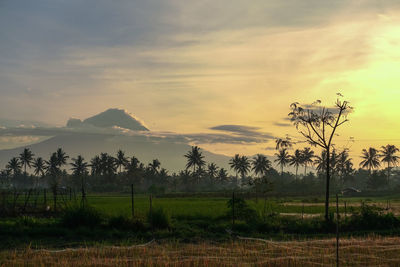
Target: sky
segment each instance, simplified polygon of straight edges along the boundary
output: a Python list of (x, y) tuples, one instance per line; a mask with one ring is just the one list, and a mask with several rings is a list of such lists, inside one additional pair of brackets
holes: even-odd
[[(339, 91), (354, 108), (348, 123), (341, 128), (335, 138), (338, 148), (350, 147), (352, 156), (357, 162), (361, 149), (371, 146), (378, 147), (389, 143), (400, 146), (400, 111), (398, 104), (400, 97), (400, 2), (396, 0), (381, 1), (371, 0), (331, 0), (277, 1), (253, 0), (185, 1), (171, 0), (119, 1), (97, 0), (40, 0), (34, 1), (0, 0), (0, 121), (39, 121), (51, 125), (63, 126), (70, 117), (86, 118), (110, 108), (126, 109), (145, 122), (151, 131), (191, 134), (220, 132), (245, 135), (256, 133), (261, 137), (250, 142), (201, 142), (201, 147), (214, 152), (228, 155), (264, 153), (272, 155), (274, 151), (274, 138), (287, 135), (300, 137), (288, 120), (289, 107), (292, 102), (310, 103), (318, 99), (328, 106), (334, 103)], [(16, 136), (0, 136), (0, 148), (40, 141), (42, 137)], [(351, 136), (355, 142), (347, 142)]]

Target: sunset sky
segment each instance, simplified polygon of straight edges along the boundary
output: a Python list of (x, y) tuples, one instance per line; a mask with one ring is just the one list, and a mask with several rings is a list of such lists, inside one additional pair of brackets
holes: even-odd
[[(354, 112), (349, 116), (350, 122), (338, 131), (337, 147), (351, 146), (351, 156), (357, 161), (362, 148), (391, 144), (400, 145), (400, 1), (296, 0), (286, 1), (246, 0), (181, 1), (173, 0), (119, 1), (97, 0), (90, 1), (62, 0), (17, 1), (13, 0), (1, 0), (0, 6), (0, 119), (38, 121), (61, 126), (71, 117), (86, 118), (112, 107), (126, 109), (142, 120), (151, 131), (185, 133), (211, 133), (216, 131), (233, 132), (225, 125), (239, 125), (263, 135), (259, 142), (238, 144), (224, 143), (199, 144), (210, 151), (230, 155), (238, 153), (251, 155), (257, 153), (274, 154), (274, 137), (283, 137), (287, 134), (296, 135), (296, 131), (287, 119), (291, 102), (310, 103), (317, 99), (328, 105), (334, 104), (338, 91), (354, 106)], [(28, 140), (23, 137), (0, 137), (0, 148), (11, 141), (18, 145)], [(355, 143), (346, 142), (350, 137), (354, 137)]]

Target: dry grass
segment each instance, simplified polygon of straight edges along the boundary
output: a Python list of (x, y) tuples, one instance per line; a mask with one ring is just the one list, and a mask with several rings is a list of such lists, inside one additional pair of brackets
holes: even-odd
[[(237, 240), (236, 242), (222, 243), (181, 244), (177, 243), (153, 243), (147, 246), (137, 247), (107, 247), (85, 248), (61, 251), (34, 250), (29, 248), (22, 251), (11, 250), (0, 252), (0, 266), (110, 266), (333, 266), (335, 262), (335, 239), (327, 240), (276, 242), (260, 240)], [(340, 258), (341, 266), (400, 266), (400, 238), (396, 237), (370, 237), (361, 239), (349, 239), (341, 240)]]

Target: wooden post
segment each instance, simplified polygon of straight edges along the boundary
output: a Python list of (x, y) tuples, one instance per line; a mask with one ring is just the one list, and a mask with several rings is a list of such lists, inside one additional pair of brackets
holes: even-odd
[(336, 195), (336, 212), (337, 216), (336, 221), (336, 266), (338, 267), (339, 265), (339, 223), (340, 217), (339, 212), (338, 195), (337, 193)]
[(133, 190), (133, 184), (131, 184), (131, 194), (132, 210), (132, 218), (135, 217), (135, 200)]
[(302, 203), (302, 221), (304, 218), (304, 203)]
[(344, 201), (344, 207), (345, 219), (347, 216), (347, 203), (348, 202)]
[(235, 194), (236, 193), (232, 192), (232, 230), (233, 230), (235, 223)]

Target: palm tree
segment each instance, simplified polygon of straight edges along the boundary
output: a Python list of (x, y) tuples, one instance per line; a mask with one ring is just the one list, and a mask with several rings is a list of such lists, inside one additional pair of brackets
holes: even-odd
[(387, 144), (389, 145), (384, 146), (380, 147), (383, 149), (379, 152), (381, 152), (381, 162), (383, 162), (387, 163), (387, 181), (389, 184), (390, 170), (391, 165), (394, 166), (399, 162), (399, 157), (394, 154), (397, 152), (399, 152), (399, 150), (396, 146)]
[(25, 175), (27, 174), (26, 169), (27, 165), (29, 167), (31, 167), (31, 163), (33, 162), (33, 157), (34, 155), (29, 148), (24, 148), (23, 152), (21, 153), (19, 158), (22, 165), (23, 165), (24, 169), (24, 173)]
[(209, 165), (208, 163), (207, 170), (208, 168), (207, 172), (209, 176), (213, 181), (216, 176), (218, 171), (218, 168), (216, 164), (214, 163), (210, 163)]
[(248, 158), (249, 157), (243, 156), (241, 158), (240, 156), (239, 172), (241, 175), (242, 180), (246, 179), (245, 178), (245, 177), (250, 170), (251, 168), (251, 164)]
[(370, 175), (372, 171), (372, 169), (377, 168), (380, 166), (379, 156), (378, 151), (374, 148), (370, 147), (368, 150), (364, 149), (362, 150), (362, 154), (361, 158), (363, 159), (360, 163), (360, 167), (364, 168), (368, 168)]
[(238, 181), (238, 174), (240, 170), (241, 158), (239, 154), (234, 154), (236, 155), (232, 158), (231, 158), (229, 162), (230, 168), (234, 170), (236, 175), (236, 185)]
[(281, 175), (283, 175), (283, 169), (290, 161), (290, 157), (286, 148), (285, 150), (284, 148), (279, 150), (279, 153), (275, 153), (275, 155), (277, 158), (273, 161), (278, 163), (279, 166), (280, 164), (281, 170)]
[(96, 156), (92, 158), (89, 165), (91, 168), (91, 173), (92, 177), (94, 175), (99, 175), (101, 172), (101, 166), (100, 168), (101, 161), (100, 157), (97, 155)]
[(296, 170), (296, 178), (297, 180), (298, 172), (298, 167), (303, 164), (303, 159), (302, 152), (298, 149), (296, 149), (294, 155), (291, 155), (290, 158), (289, 163), (291, 166), (295, 166)]
[(133, 173), (137, 170), (139, 169), (139, 163), (140, 163), (138, 159), (136, 157), (132, 156), (131, 158), (125, 166), (126, 170), (127, 170), (128, 174), (132, 174)]
[(264, 176), (271, 167), (271, 163), (267, 158), (267, 157), (261, 154), (257, 154), (254, 158), (253, 156), (252, 166), (253, 165), (252, 169), (256, 175)]
[(45, 161), (40, 156), (33, 161), (32, 165), (34, 169), (34, 175), (43, 177), (45, 173)]
[(336, 165), (336, 171), (339, 175), (343, 184), (345, 183), (345, 177), (349, 175), (353, 170), (353, 163), (350, 161), (353, 159), (349, 158), (348, 149), (344, 149), (343, 151), (338, 154)]
[(116, 160), (116, 165), (118, 169), (119, 167), (119, 173), (123, 172), (122, 171), (122, 167), (126, 167), (125, 166), (128, 162), (127, 157), (126, 159), (125, 154), (122, 150), (118, 150)]
[[(40, 156), (33, 161), (32, 165), (34, 169), (34, 175), (37, 176), (43, 177), (45, 173), (45, 161)], [(36, 185), (37, 187), (38, 180), (37, 178), (36, 181)]]
[(184, 155), (187, 159), (186, 169), (193, 167), (193, 173), (196, 173), (196, 167), (197, 165), (197, 170), (201, 168), (205, 165), (205, 161), (203, 159), (204, 157), (200, 151), (200, 148), (197, 146), (192, 146), (191, 151)]
[(88, 163), (85, 162), (83, 157), (80, 155), (79, 154), (77, 158), (72, 158), (72, 160), (73, 162), (69, 164), (73, 167), (70, 169), (74, 172), (72, 174), (79, 177), (85, 174), (87, 174), (88, 167)]
[(53, 195), (54, 211), (58, 210), (57, 209), (57, 197), (59, 181), (59, 176), (61, 172), (60, 167), (60, 159), (57, 154), (58, 153), (53, 153), (48, 161), (46, 161), (46, 172), (50, 177), (50, 186), (53, 192)]
[(150, 164), (149, 162), (149, 166), (153, 174), (157, 174), (161, 164), (159, 160), (158, 159), (154, 159)]
[(326, 171), (327, 158), (326, 154), (326, 150), (323, 150), (320, 156), (315, 156), (316, 159), (315, 159), (313, 163), (316, 167), (318, 173), (324, 173), (325, 169)]
[(217, 177), (219, 182), (223, 183), (223, 182), (227, 181), (228, 177), (228, 175), (227, 171), (223, 168), (221, 168), (218, 172), (218, 173)]
[(15, 177), (21, 173), (21, 167), (22, 169), (21, 162), (20, 163), (19, 158), (13, 157), (13, 159), (12, 157), (6, 166), (6, 169), (10, 170), (13, 174), (14, 178)]
[(285, 139), (279, 138), (275, 140), (276, 146), (276, 150), (283, 149), (287, 149), (292, 147), (293, 143), (290, 137), (288, 135)]
[(67, 160), (69, 157), (63, 150), (62, 148), (58, 148), (56, 152), (57, 164), (57, 165), (60, 169), (62, 166), (67, 164)]
[(88, 165), (84, 160), (84, 158), (80, 155), (77, 156), (79, 157), (71, 159), (73, 162), (69, 164), (72, 166), (71, 170), (73, 171), (73, 175), (81, 178), (81, 182), (82, 198), (82, 204), (85, 204), (86, 196), (84, 188), (84, 177), (88, 172)]
[(310, 150), (312, 149), (308, 147), (305, 147), (301, 152), (302, 154), (303, 164), (305, 168), (305, 172), (304, 175), (308, 174), (307, 173), (307, 165), (310, 164), (310, 166), (313, 162), (314, 155), (314, 151)]

